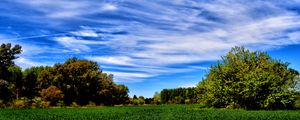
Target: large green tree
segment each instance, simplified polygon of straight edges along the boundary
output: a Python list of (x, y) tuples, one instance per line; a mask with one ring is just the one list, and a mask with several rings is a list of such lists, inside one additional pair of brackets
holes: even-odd
[(22, 78), (22, 75), (21, 68), (15, 65), (13, 60), (17, 59), (18, 57), (16, 56), (22, 52), (21, 47), (22, 46), (17, 45), (13, 46), (9, 43), (5, 44), (1, 44), (0, 49), (0, 78), (1, 80), (0, 97), (1, 95), (0, 99), (7, 101), (13, 99), (10, 97), (13, 97), (13, 93), (18, 99), (19, 92), (19, 88), (18, 88), (20, 84), (19, 84)]
[(98, 104), (103, 104), (110, 105), (114, 104), (121, 103), (120, 100), (124, 100), (127, 96), (128, 90), (127, 86), (117, 85), (113, 82), (113, 76), (102, 72), (102, 71), (96, 62), (85, 60), (79, 60), (76, 58), (72, 58), (68, 60), (63, 64), (57, 64), (50, 68), (42, 71), (38, 77), (39, 88), (45, 89), (52, 85), (57, 87), (63, 92), (64, 96), (64, 101), (67, 106), (73, 102), (75, 102), (80, 105), (84, 105), (90, 102), (94, 102)]
[(211, 66), (210, 71), (206, 76), (206, 78), (199, 83), (197, 87), (198, 91), (202, 91), (199, 96), (202, 101), (211, 106), (218, 107), (240, 107), (248, 109), (259, 109), (263, 108), (268, 109), (278, 109), (289, 108), (293, 106), (296, 97), (295, 90), (291, 89), (295, 86), (295, 78), (299, 73), (295, 70), (288, 67), (289, 64), (273, 59), (266, 53), (258, 51), (253, 51), (247, 50), (243, 47), (235, 47), (215, 65)]

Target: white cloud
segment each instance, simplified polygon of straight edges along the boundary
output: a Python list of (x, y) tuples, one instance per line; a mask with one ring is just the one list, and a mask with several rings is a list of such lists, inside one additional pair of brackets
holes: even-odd
[(88, 40), (84, 40), (78, 39), (74, 37), (70, 37), (64, 36), (62, 37), (56, 37), (54, 40), (62, 45), (67, 48), (72, 50), (76, 52), (86, 51), (90, 51), (91, 47), (90, 49), (89, 45), (102, 45), (107, 44), (107, 42), (97, 41)]
[(187, 88), (192, 87), (196, 87), (196, 84), (194, 83), (190, 83), (192, 84), (185, 84), (178, 86), (180, 87)]
[(16, 59), (15, 61), (17, 65), (21, 66), (22, 69), (24, 69), (34, 66), (45, 66), (49, 65), (49, 64), (38, 62), (37, 62), (24, 58), (21, 57), (21, 58)]
[(114, 80), (117, 82), (141, 82), (142, 80), (146, 78), (153, 77), (153, 75), (145, 73), (133, 73), (123, 72), (109, 71), (105, 71), (106, 73), (113, 74), (115, 78)]
[(126, 56), (112, 56), (104, 57), (106, 56), (102, 57), (104, 56), (100, 57), (87, 57), (85, 58), (90, 60), (99, 62), (101, 64), (106, 64), (121, 65), (126, 65), (130, 66), (134, 65), (134, 64), (131, 58)]
[(111, 4), (107, 3), (103, 5), (102, 8), (103, 11), (112, 11), (117, 10), (117, 9), (116, 5)]
[(98, 37), (98, 35), (95, 31), (86, 29), (87, 30), (82, 30), (74, 32), (70, 32), (73, 34), (77, 36), (90, 37)]
[[(95, 14), (100, 13), (106, 11), (112, 11), (117, 9), (116, 5), (111, 4), (104, 1), (96, 1), (98, 2), (92, 1), (86, 1), (80, 0), (82, 1), (62, 0), (31, 0), (29, 1), (15, 1), (18, 3), (25, 4), (23, 5), (28, 6), (37, 11), (44, 13), (44, 16), (50, 18), (58, 19), (75, 18), (81, 18), (82, 16)], [(99, 6), (101, 6), (101, 9), (99, 9)]]

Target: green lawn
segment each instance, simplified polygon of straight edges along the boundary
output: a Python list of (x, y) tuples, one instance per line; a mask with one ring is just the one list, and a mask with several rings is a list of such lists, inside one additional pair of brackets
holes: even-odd
[(199, 120), (256, 120), (300, 120), (300, 110), (296, 110), (294, 111), (290, 110), (282, 111), (254, 111), (236, 110), (214, 109), (205, 109), (198, 105), (164, 105), (160, 106), (135, 106), (113, 107), (84, 108), (62, 108), (40, 109), (0, 109), (0, 120), (31, 120), (35, 119), (52, 120), (58, 119), (71, 120), (77, 119), (80, 120), (91, 120), (95, 119), (104, 120), (116, 119), (121, 120), (161, 120), (159, 119), (168, 120), (187, 120), (185, 119)]

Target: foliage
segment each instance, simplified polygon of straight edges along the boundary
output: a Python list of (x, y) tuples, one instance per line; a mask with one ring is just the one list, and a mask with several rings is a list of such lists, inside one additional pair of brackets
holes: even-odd
[(63, 100), (59, 100), (56, 105), (56, 106), (60, 107), (64, 107), (65, 105), (64, 101)]
[(11, 97), (10, 98), (11, 94), (11, 91), (10, 91), (8, 82), (4, 80), (0, 80), (0, 100), (4, 103), (10, 102), (9, 101)]
[(90, 103), (85, 106), (87, 107), (96, 107), (97, 105), (93, 102), (88, 102)]
[(80, 106), (75, 102), (72, 102), (70, 106), (70, 107), (74, 107), (75, 108)]
[(153, 104), (158, 104), (156, 105), (161, 104), (161, 94), (159, 92), (155, 92), (154, 96), (153, 97)]
[(8, 44), (1, 44), (0, 49), (0, 79), (8, 80), (9, 74), (8, 67), (13, 66), (14, 66), (14, 64), (13, 60), (17, 59), (19, 57), (15, 56), (19, 54), (22, 52), (21, 47), (20, 45), (15, 45), (13, 48), (12, 46), (9, 42)]
[(28, 97), (26, 98), (32, 99), (37, 96), (39, 95), (39, 90), (42, 89), (38, 87), (38, 83), (37, 79), (41, 72), (41, 71), (51, 68), (49, 67), (39, 66), (41, 67), (32, 67), (28, 68), (23, 71), (22, 90), (21, 93), (22, 91), (21, 95), (24, 97)]
[(130, 104), (137, 105), (144, 105), (145, 103), (145, 98), (142, 96), (136, 97), (138, 96), (134, 95), (133, 98), (130, 99)]
[(34, 108), (49, 108), (50, 107), (50, 103), (52, 102), (44, 100), (40, 97), (34, 97), (36, 98), (32, 99), (32, 105), (30, 105)]
[(13, 103), (13, 107), (16, 108), (29, 108), (30, 106), (30, 100), (28, 98), (24, 97), (22, 97), (22, 98), (14, 100)]
[(145, 104), (155, 104), (154, 101), (154, 99), (152, 98), (145, 98)]
[(0, 108), (5, 108), (6, 106), (6, 105), (3, 100), (0, 100)]
[[(22, 106), (22, 102), (25, 104), (24, 100), (18, 98), (25, 98), (32, 99), (32, 102), (39, 105), (43, 101), (46, 102), (50, 102), (52, 106), (58, 105), (69, 105), (75, 102), (80, 105), (85, 105), (91, 102), (95, 103), (98, 105), (102, 104), (106, 105), (125, 104), (129, 103), (128, 91), (128, 87), (124, 85), (118, 85), (113, 82), (113, 75), (109, 74), (103, 73), (99, 65), (95, 62), (84, 60), (79, 60), (75, 58), (68, 59), (64, 64), (56, 64), (52, 67), (46, 67), (42, 66), (38, 67), (32, 67), (22, 71), (20, 67), (14, 64), (13, 60), (15, 60), (22, 51), (19, 45), (12, 46), (11, 44), (2, 44), (0, 48), (0, 99), (7, 105), (10, 101), (17, 106)], [(41, 97), (42, 101), (40, 101), (38, 97)]]
[(14, 99), (19, 99), (22, 88), (22, 76), (23, 76), (21, 68), (18, 66), (11, 66), (9, 67), (8, 68), (9, 73), (8, 78), (8, 82), (10, 86), (10, 89), (13, 94), (13, 96), (16, 98)]
[(50, 68), (42, 71), (38, 77), (38, 83), (40, 88), (46, 88), (52, 85), (57, 87), (63, 92), (64, 96), (64, 103), (69, 106), (73, 101), (80, 105), (87, 105), (90, 101), (99, 104), (111, 105), (124, 103), (128, 97), (127, 93), (129, 92), (127, 87), (123, 85), (116, 85), (113, 81), (113, 76), (102, 72), (99, 66), (94, 62), (86, 60), (79, 60), (75, 58), (68, 59), (64, 64), (57, 64)]
[[(163, 104), (169, 103), (172, 104), (172, 103), (179, 104), (184, 104), (187, 99), (188, 101), (188, 103), (196, 103), (197, 101), (197, 96), (196, 89), (194, 88), (178, 88), (174, 89), (163, 89), (160, 94), (161, 99), (160, 97), (160, 99)], [(155, 98), (158, 99), (159, 99), (159, 98)], [(157, 95), (156, 97), (158, 97)]]
[(276, 60), (272, 59), (268, 54), (258, 51), (252, 52), (242, 47), (235, 47), (225, 56), (222, 57), (222, 61), (220, 61), (215, 65), (211, 66), (210, 71), (206, 76), (206, 78), (199, 83), (197, 87), (198, 91), (201, 91), (201, 94), (199, 94), (199, 98), (203, 101), (210, 106), (217, 107), (226, 107), (239, 106), (243, 108), (250, 109), (258, 109), (262, 108), (267, 109), (277, 109), (290, 108), (293, 106), (295, 99), (295, 91), (291, 89), (295, 83), (295, 78), (299, 73), (293, 69), (287, 68), (289, 64)]
[(43, 101), (51, 101), (51, 105), (54, 106), (62, 99), (63, 99), (64, 95), (60, 89), (55, 86), (51, 86), (46, 89), (42, 89), (42, 92), (41, 90), (40, 95)]

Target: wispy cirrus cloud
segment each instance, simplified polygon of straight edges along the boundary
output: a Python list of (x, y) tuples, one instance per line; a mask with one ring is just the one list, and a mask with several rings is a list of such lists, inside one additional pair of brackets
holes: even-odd
[[(299, 44), (300, 40), (299, 29), (300, 27), (299, 2), (295, 0), (287, 1), (267, 1), (255, 0), (251, 1), (243, 0), (215, 0), (209, 1), (187, 0), (178, 0), (170, 1), (156, 0), (152, 1), (140, 0), (133, 1), (127, 0), (116, 1), (112, 0), (98, 1), (88, 1), (82, 0), (78, 1), (64, 0), (51, 1), (49, 0), (33, 0), (29, 1), (20, 1), (10, 2), (16, 4), (17, 8), (24, 8), (28, 13), (24, 16), (14, 11), (10, 11), (9, 7), (0, 5), (0, 9), (12, 14), (0, 13), (0, 15), (20, 20), (20, 16), (25, 18), (29, 16), (34, 19), (25, 19), (31, 23), (46, 25), (38, 29), (45, 29), (51, 31), (67, 33), (54, 36), (49, 36), (42, 40), (31, 46), (52, 46), (57, 49), (65, 49), (64, 54), (85, 58), (105, 65), (104, 70), (115, 74), (116, 79), (120, 81), (131, 81), (140, 82), (147, 79), (167, 74), (176, 74), (181, 72), (186, 72), (203, 70), (207, 70), (207, 66), (201, 64), (205, 62), (218, 60), (223, 55), (233, 46), (245, 46), (254, 50), (270, 50), (290, 45)], [(24, 43), (27, 38), (19, 40)], [(58, 53), (54, 53), (57, 55), (62, 55)]]

